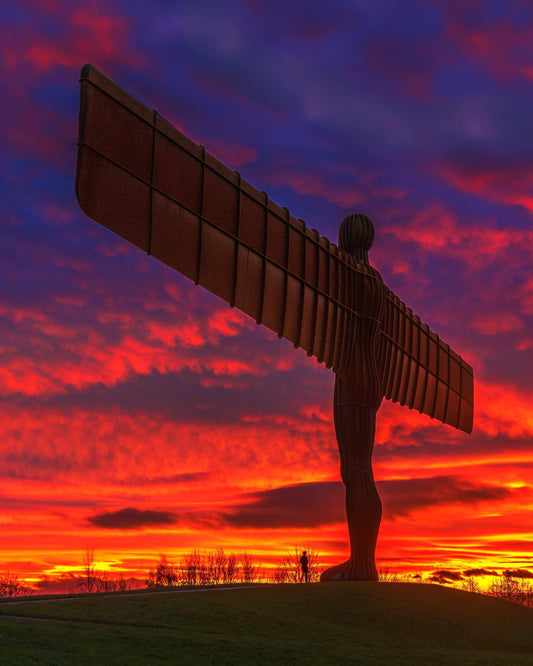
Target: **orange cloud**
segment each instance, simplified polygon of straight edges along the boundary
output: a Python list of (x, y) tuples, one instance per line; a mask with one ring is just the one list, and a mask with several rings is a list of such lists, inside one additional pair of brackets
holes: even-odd
[[(199, 292), (184, 289), (180, 293), (181, 303), (170, 300), (161, 307), (154, 308), (148, 289), (143, 302), (123, 296), (120, 291), (102, 291), (103, 305), (98, 304), (101, 287), (94, 284), (91, 295), (85, 290), (54, 297), (41, 311), (30, 306), (0, 307), (0, 316), (5, 322), (4, 344), (6, 348), (32, 350), (23, 354), (11, 354), (0, 369), (0, 394), (18, 393), (35, 396), (66, 393), (71, 387), (78, 390), (102, 383), (110, 387), (137, 375), (147, 375), (153, 372), (178, 373), (188, 368), (196, 372), (211, 371), (218, 375), (264, 374), (266, 368), (288, 369), (297, 361), (286, 362), (290, 347), (273, 344), (262, 353), (264, 364), (257, 364), (254, 350), (248, 346), (245, 356), (237, 343), (232, 348), (227, 342), (256, 327), (251, 319), (213, 299), (207, 301), (200, 312), (188, 304)], [(97, 309), (92, 318), (99, 326), (89, 325), (77, 311), (83, 307), (85, 315), (91, 307)], [(257, 330), (256, 335), (258, 342), (269, 333)]]
[(530, 437), (533, 433), (533, 393), (520, 389), (520, 390), (500, 384), (489, 384), (478, 381), (476, 385), (476, 427), (482, 430), (488, 435), (493, 437), (499, 434), (504, 434), (512, 438), (523, 437)]
[[(332, 420), (325, 405), (316, 404), (288, 417), (277, 415), (228, 423), (204, 423), (197, 417), (172, 421), (147, 412), (126, 413), (116, 408), (99, 409), (34, 407), (0, 411), (0, 458), (3, 462), (2, 494), (8, 518), (3, 537), (10, 540), (18, 555), (41, 563), (34, 569), (59, 575), (57, 566), (72, 567), (89, 541), (109, 559), (142, 571), (160, 551), (177, 556), (186, 549), (224, 547), (228, 550), (252, 550), (271, 563), (295, 543), (315, 543), (325, 561), (336, 562), (347, 553), (347, 537), (343, 517), (342, 494)], [(469, 562), (496, 565), (503, 556), (520, 566), (532, 493), (526, 482), (517, 482), (518, 456), (503, 469), (505, 458), (497, 452), (465, 455), (466, 438), (443, 426), (428, 426), (431, 422), (415, 413), (390, 404), (381, 421), (377, 454), (382, 447), (394, 447), (397, 456), (376, 466), (386, 509), (377, 552), (382, 566), (434, 567), (437, 560), (444, 566)], [(306, 492), (324, 482), (337, 493), (333, 502), (321, 508), (323, 519), (340, 523), (319, 525), (300, 523), (298, 504), (291, 503), (289, 514), (283, 510), (285, 494), (301, 490), (306, 512), (319, 495)], [(456, 450), (456, 458), (442, 456), (435, 450), (413, 455), (411, 437), (419, 431), (442, 433), (440, 447)], [(451, 467), (462, 474), (454, 480), (446, 477)], [(264, 527), (249, 527), (256, 513)], [(230, 526), (223, 516), (230, 511), (236, 516)], [(3, 559), (14, 559), (11, 547), (4, 551)], [(141, 536), (140, 530), (150, 530), (150, 539)], [(138, 563), (126, 564), (134, 552)], [(394, 523), (388, 517), (389, 508), (395, 513)], [(93, 516), (102, 516), (101, 520), (86, 522)], [(406, 445), (401, 446), (402, 426)]]
[[(335, 473), (336, 452), (331, 424), (310, 423), (304, 418), (266, 418), (257, 422), (203, 424), (200, 416), (177, 422), (144, 412), (129, 414), (113, 408), (98, 411), (73, 407), (67, 412), (58, 408), (32, 407), (26, 409), (2, 410), (0, 453), (5, 462), (5, 482), (17, 487), (20, 479), (27, 479), (29, 493), (33, 482), (52, 482), (54, 495), (67, 496), (73, 493), (82, 497), (84, 487), (90, 495), (93, 489), (105, 485), (108, 491), (144, 496), (147, 492), (146, 482), (152, 482), (159, 488), (161, 482), (167, 483), (165, 493), (178, 491), (185, 474), (210, 473), (210, 495), (229, 489), (263, 487), (267, 485), (322, 478), (328, 473)], [(191, 482), (203, 483), (203, 477), (192, 476)], [(136, 479), (143, 489), (136, 489)], [(274, 468), (276, 479), (271, 478)]]

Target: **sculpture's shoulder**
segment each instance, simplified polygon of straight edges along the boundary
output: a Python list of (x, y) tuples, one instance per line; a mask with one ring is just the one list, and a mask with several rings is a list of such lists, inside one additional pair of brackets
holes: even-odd
[(367, 262), (366, 267), (366, 268), (370, 277), (377, 281), (379, 284), (385, 286), (384, 283), (383, 279), (379, 271), (374, 267), (368, 263)]

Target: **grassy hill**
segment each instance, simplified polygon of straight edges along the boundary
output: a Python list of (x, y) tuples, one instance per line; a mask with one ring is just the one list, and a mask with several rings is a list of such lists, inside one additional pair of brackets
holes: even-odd
[(329, 583), (312, 585), (253, 586), (245, 588), (153, 593), (138, 593), (43, 600), (36, 597), (25, 602), (3, 601), (0, 605), (0, 663), (5, 664), (222, 664), (463, 664), (533, 664), (533, 610), (496, 599), (431, 585), (360, 583)]

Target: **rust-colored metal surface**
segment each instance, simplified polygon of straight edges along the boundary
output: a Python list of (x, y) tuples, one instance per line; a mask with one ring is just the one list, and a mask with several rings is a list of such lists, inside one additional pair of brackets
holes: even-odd
[(82, 68), (76, 193), (81, 207), (87, 215), (230, 303), (316, 358), (336, 373), (334, 408), (336, 433), (341, 457), (341, 472), (347, 491), (347, 512), (351, 543), (351, 560), (325, 573), (324, 579), (377, 579), (374, 557), (381, 507), (372, 476), (371, 461), (376, 413), (383, 396), (469, 433), (473, 424), (473, 369), (444, 343), (384, 284), (378, 272), (368, 262), (368, 252), (375, 236), (371, 221), (363, 215), (348, 216), (341, 227), (338, 246), (305, 225), (244, 180), (92, 66)]

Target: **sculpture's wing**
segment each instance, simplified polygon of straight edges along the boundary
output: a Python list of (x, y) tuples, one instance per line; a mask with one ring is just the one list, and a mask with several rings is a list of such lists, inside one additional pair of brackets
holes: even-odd
[(371, 279), (368, 271), (356, 268), (354, 259), (277, 205), (208, 153), (93, 67), (87, 64), (82, 70), (76, 191), (80, 206), (86, 214), (244, 312), (337, 371), (351, 352), (343, 340), (350, 340), (357, 314), (343, 305), (352, 302), (350, 291), (357, 288), (357, 279)]
[[(359, 294), (372, 298), (372, 290), (377, 288), (375, 273), (291, 215), (245, 181), (147, 107), (90, 65), (82, 68), (76, 193), (81, 207), (87, 215), (243, 311), (339, 373), (346, 370), (365, 305)], [(385, 322), (378, 362), (387, 397), (465, 430), (471, 429), (473, 396), (471, 368), (438, 339), (390, 291), (385, 304)]]
[(473, 386), (473, 369), (433, 332), (391, 291), (387, 289), (382, 333), (378, 358), (378, 365), (386, 398), (411, 408), (467, 432), (472, 432), (474, 395)]

